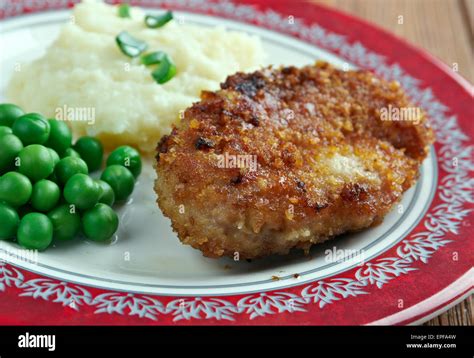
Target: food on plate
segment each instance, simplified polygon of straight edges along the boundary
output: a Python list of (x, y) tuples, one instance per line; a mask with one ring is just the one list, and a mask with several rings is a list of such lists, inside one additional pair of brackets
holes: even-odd
[(101, 190), (100, 192), (99, 203), (102, 203), (112, 207), (115, 202), (115, 193), (112, 187), (106, 182), (102, 180), (96, 180), (97, 184), (99, 185)]
[(23, 145), (20, 139), (11, 133), (0, 134), (0, 148), (3, 148), (0, 152), (0, 174), (8, 169), (11, 169), (15, 159), (23, 148)]
[(81, 210), (85, 210), (89, 209), (93, 207), (98, 203), (100, 195), (100, 187), (92, 178), (87, 175), (83, 174), (74, 174), (67, 182), (64, 187), (64, 192), (63, 192), (65, 200), (70, 204), (75, 206)]
[(121, 201), (126, 199), (130, 196), (134, 189), (135, 179), (132, 173), (128, 169), (121, 165), (111, 165), (106, 167), (101, 176), (100, 179), (110, 185), (114, 192), (117, 201)]
[(73, 157), (80, 158), (80, 157), (79, 153), (72, 148), (67, 148), (64, 153), (61, 157), (62, 158), (69, 157)]
[[(60, 159), (59, 155), (53, 148), (49, 147), (47, 147), (48, 150), (53, 160), (53, 165), (55, 166), (59, 163)], [(52, 172), (51, 177), (55, 176), (54, 175), (54, 170), (53, 173)]]
[[(235, 31), (229, 31), (222, 27), (203, 27), (162, 14), (148, 14), (137, 8), (129, 8), (121, 17), (117, 7), (94, 1), (86, 1), (75, 6), (71, 18), (75, 20), (63, 26), (59, 36), (42, 57), (30, 63), (22, 63), (22, 70), (13, 74), (7, 93), (10, 100), (28, 111), (41, 113), (50, 118), (65, 117), (77, 136), (87, 135), (98, 138), (109, 150), (126, 143), (144, 152), (152, 153), (160, 137), (169, 132), (171, 125), (179, 120), (180, 112), (199, 99), (201, 90), (216, 90), (224, 79), (237, 71), (245, 71), (257, 69), (263, 62), (263, 49), (259, 38)], [(11, 107), (5, 120), (0, 116), (0, 125), (21, 114)], [(132, 38), (147, 45), (144, 51)]]
[(36, 182), (42, 179), (49, 177), (54, 171), (54, 159), (49, 149), (43, 145), (35, 144), (31, 144), (22, 149), (18, 155), (15, 165), (20, 173), (21, 173), (28, 177), (32, 182)]
[(0, 126), (0, 136), (7, 134), (11, 134), (13, 133), (10, 127), (2, 126)]
[(67, 241), (72, 239), (76, 237), (80, 231), (81, 225), (81, 217), (78, 212), (71, 211), (69, 205), (63, 204), (50, 211), (48, 214), (48, 218), (51, 220), (53, 227), (53, 240), (63, 241)]
[(92, 208), (85, 212), (83, 218), (83, 230), (85, 235), (90, 239), (96, 241), (104, 241), (109, 239), (117, 230), (119, 221), (116, 213), (109, 206), (102, 203), (98, 203)]
[(19, 107), (13, 104), (9, 103), (3, 103), (5, 104), (0, 104), (0, 125), (3, 126), (11, 127), (16, 119), (24, 114), (23, 110)]
[(131, 171), (135, 178), (139, 176), (141, 172), (142, 168), (142, 164), (140, 156), (137, 150), (129, 146), (120, 146), (113, 151), (109, 156), (107, 160), (107, 166), (118, 164), (124, 166)]
[(13, 208), (6, 204), (0, 202), (0, 220), (2, 224), (0, 227), (0, 239), (10, 239), (16, 236), (16, 235), (20, 220), (18, 214)]
[(0, 119), (3, 119), (0, 134), (0, 239), (15, 240), (22, 246), (29, 249), (44, 250), (55, 240), (66, 241), (78, 236), (81, 226), (84, 234), (88, 239), (95, 241), (105, 241), (110, 239), (118, 228), (118, 217), (112, 208), (116, 201), (124, 201), (133, 192), (136, 178), (140, 175), (142, 164), (140, 156), (136, 149), (128, 146), (120, 146), (110, 153), (100, 180), (91, 178), (90, 174), (101, 169), (104, 151), (102, 144), (98, 139), (87, 136), (79, 138), (73, 145), (71, 131), (66, 124), (55, 119), (48, 119), (37, 113), (24, 113), (18, 106), (10, 104), (0, 104)]
[(63, 155), (67, 149), (69, 149), (72, 145), (72, 133), (67, 124), (63, 121), (53, 119), (49, 119), (48, 122), (50, 126), (50, 130), (49, 137), (45, 145), (50, 148), (59, 155)]
[(37, 113), (29, 113), (19, 117), (15, 120), (12, 126), (12, 131), (22, 142), (25, 146), (31, 144), (44, 144), (49, 137), (50, 129), (50, 125), (46, 118), (41, 115)]
[(32, 208), (39, 212), (47, 212), (53, 209), (58, 203), (60, 198), (61, 192), (59, 186), (55, 183), (49, 180), (43, 179), (34, 184), (33, 187), (31, 199), (31, 204)]
[(89, 172), (86, 162), (79, 157), (69, 156), (62, 159), (56, 164), (54, 174), (55, 172), (55, 178), (60, 184), (65, 185), (72, 176), (76, 174), (88, 174)]
[(102, 165), (102, 161), (104, 152), (102, 144), (98, 139), (88, 136), (84, 136), (79, 139), (75, 144), (73, 148), (87, 164), (89, 170), (92, 171), (98, 170)]
[(168, 11), (162, 15), (157, 16), (155, 15), (147, 15), (145, 18), (145, 22), (148, 28), (156, 28), (164, 26), (167, 23), (173, 19), (173, 15), (171, 11)]
[(51, 244), (53, 237), (53, 226), (51, 221), (45, 214), (33, 212), (25, 215), (21, 220), (18, 228), (17, 237), (18, 243), (22, 246), (28, 249), (35, 249), (41, 251), (46, 249)]
[(12, 171), (6, 173), (0, 177), (0, 201), (9, 205), (13, 207), (19, 207), (28, 203), (31, 197), (32, 193), (32, 185), (29, 179), (25, 175)]
[(308, 250), (312, 245), (346, 232), (357, 231), (380, 223), (392, 207), (416, 181), (422, 161), (426, 157), (434, 137), (423, 111), (415, 111), (415, 117), (402, 121), (383, 120), (382, 113), (388, 108), (413, 108), (398, 83), (385, 81), (366, 71), (345, 71), (337, 69), (324, 62), (299, 69), (294, 67), (268, 68), (250, 74), (238, 73), (227, 78), (218, 92), (202, 92), (201, 101), (186, 110), (183, 120), (158, 143), (156, 191), (160, 208), (171, 219), (173, 227), (182, 242), (202, 251), (206, 257), (230, 256), (249, 259), (274, 254), (287, 254), (292, 247)]
[(130, 18), (130, 5), (127, 3), (123, 3), (125, 4), (120, 4), (118, 7), (118, 16), (124, 18)]

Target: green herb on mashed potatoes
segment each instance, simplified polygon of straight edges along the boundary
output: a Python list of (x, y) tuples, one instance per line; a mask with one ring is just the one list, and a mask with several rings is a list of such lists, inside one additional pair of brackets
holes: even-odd
[(175, 76), (176, 72), (176, 66), (167, 54), (161, 51), (157, 51), (148, 54), (141, 57), (141, 62), (147, 66), (156, 65), (152, 73), (152, 77), (160, 84), (165, 83)]
[(171, 11), (167, 11), (165, 14), (161, 15), (146, 15), (145, 19), (145, 23), (147, 27), (152, 28), (158, 28), (163, 26), (167, 23), (173, 19), (173, 15)]
[[(73, 12), (75, 23), (65, 23), (57, 38), (45, 52), (44, 56), (31, 63), (22, 63), (22, 71), (14, 72), (7, 91), (7, 99), (29, 112), (43, 113), (48, 119), (56, 116), (56, 108), (68, 107), (68, 115), (65, 119), (77, 137), (85, 135), (99, 138), (107, 150), (123, 144), (131, 145), (146, 153), (152, 153), (162, 135), (168, 134), (173, 124), (179, 121), (179, 113), (198, 100), (202, 90), (216, 91), (226, 77), (239, 71), (248, 72), (263, 66), (264, 53), (260, 38), (242, 32), (230, 31), (221, 26), (207, 27), (170, 21), (158, 31), (147, 27), (144, 23), (145, 13), (139, 8), (132, 8), (126, 21), (117, 16), (117, 7), (91, 0), (75, 5)], [(172, 80), (158, 86), (150, 73), (155, 68), (149, 68), (138, 60), (126, 57), (117, 48), (115, 37), (122, 31), (126, 31), (135, 37), (147, 43), (150, 49), (163, 51), (172, 59), (178, 71)], [(82, 118), (80, 111), (74, 108), (93, 109), (94, 120)]]
[(126, 31), (122, 31), (116, 38), (116, 42), (122, 53), (130, 57), (136, 57), (145, 51), (148, 47), (147, 43), (136, 38), (131, 35)]
[(118, 6), (118, 16), (122, 18), (129, 18), (131, 17), (130, 12), (130, 5), (126, 3), (125, 3)]

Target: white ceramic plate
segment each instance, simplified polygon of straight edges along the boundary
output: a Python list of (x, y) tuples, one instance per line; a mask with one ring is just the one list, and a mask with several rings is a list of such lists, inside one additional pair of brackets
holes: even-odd
[[(58, 244), (39, 254), (37, 263), (28, 263), (15, 257), (17, 247), (15, 243), (0, 241), (0, 257), (16, 265), (39, 274), (90, 286), (123, 291), (179, 296), (194, 295), (229, 295), (262, 291), (296, 285), (325, 278), (360, 264), (388, 249), (405, 237), (424, 215), (432, 199), (435, 189), (437, 170), (435, 158), (432, 153), (422, 166), (420, 181), (405, 194), (400, 206), (395, 207), (380, 226), (355, 234), (347, 235), (313, 248), (309, 257), (299, 252), (283, 257), (273, 257), (251, 262), (235, 262), (230, 259), (207, 259), (191, 247), (181, 245), (176, 235), (172, 232), (169, 219), (165, 218), (156, 204), (156, 196), (152, 188), (155, 175), (150, 161), (147, 162), (130, 201), (119, 209), (120, 227), (113, 241), (109, 244), (102, 244), (81, 240)], [(61, 24), (67, 21), (69, 11), (40, 14), (3, 22), (0, 35), (1, 61), (0, 95), (4, 95), (9, 78), (16, 65), (25, 59), (25, 53), (30, 58), (41, 56), (58, 33)], [(249, 25), (195, 14), (178, 12), (177, 16), (185, 21), (206, 26), (225, 24), (228, 28), (259, 35), (263, 42), (269, 64), (303, 65), (312, 63), (317, 59), (326, 60), (338, 66), (355, 67), (330, 53), (283, 35)], [(325, 250), (340, 250), (338, 260), (329, 260)]]

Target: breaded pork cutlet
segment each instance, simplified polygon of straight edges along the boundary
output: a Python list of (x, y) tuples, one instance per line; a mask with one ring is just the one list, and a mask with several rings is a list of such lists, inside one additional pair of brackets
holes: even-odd
[(156, 190), (160, 209), (171, 219), (172, 225), (182, 242), (202, 251), (207, 257), (236, 256), (248, 259), (274, 254), (287, 254), (292, 247), (308, 250), (310, 246), (346, 232), (357, 231), (379, 223), (401, 196), (416, 181), (421, 162), (427, 155), (434, 137), (423, 112), (415, 109), (416, 118), (395, 121), (383, 120), (383, 111), (414, 108), (397, 83), (383, 81), (367, 71), (341, 71), (324, 62), (298, 69), (294, 67), (270, 68), (248, 74), (238, 73), (229, 77), (216, 93), (203, 92), (201, 101), (185, 111), (184, 118), (158, 145)]

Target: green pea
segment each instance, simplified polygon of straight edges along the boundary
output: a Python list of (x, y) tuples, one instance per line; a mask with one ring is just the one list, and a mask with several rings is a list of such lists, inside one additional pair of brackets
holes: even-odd
[(114, 210), (105, 204), (99, 203), (84, 213), (82, 220), (83, 231), (86, 237), (94, 241), (104, 241), (110, 239), (116, 231), (118, 227), (119, 221), (118, 217)]
[(15, 159), (23, 148), (23, 145), (19, 138), (12, 134), (6, 134), (0, 137), (0, 173), (2, 173), (9, 170), (14, 169), (14, 165)]
[(0, 125), (3, 126), (12, 127), (13, 124), (15, 120), (24, 114), (23, 110), (19, 107), (13, 104), (5, 103), (4, 104), (0, 104)]
[(73, 175), (81, 173), (82, 174), (88, 174), (88, 168), (86, 163), (82, 159), (74, 157), (68, 157), (61, 159), (55, 168), (55, 173), (58, 180), (64, 186), (67, 182)]
[(61, 192), (57, 184), (51, 181), (43, 179), (34, 184), (31, 199), (31, 204), (33, 208), (40, 212), (46, 212), (52, 210), (57, 204), (59, 200)]
[(20, 138), (24, 145), (37, 144), (44, 144), (48, 140), (50, 132), (50, 125), (46, 119), (42, 115), (35, 113), (28, 113), (16, 119), (12, 127), (13, 133)]
[(32, 194), (32, 185), (29, 179), (25, 176), (19, 173), (15, 172), (9, 172), (0, 177), (0, 200), (14, 207), (19, 207), (26, 204), (29, 200)]
[(22, 246), (28, 249), (35, 249), (41, 251), (47, 248), (51, 244), (53, 235), (53, 226), (51, 220), (46, 215), (39, 213), (29, 213), (22, 218), (19, 225), (17, 236), (18, 243)]
[(53, 225), (53, 239), (60, 241), (65, 241), (73, 239), (79, 233), (81, 226), (81, 220), (79, 214), (76, 213), (75, 210), (68, 205), (64, 204), (64, 205), (59, 206), (48, 213), (48, 216), (51, 221)]
[(47, 149), (50, 151), (50, 154), (53, 159), (54, 166), (56, 166), (60, 160), (60, 158), (58, 154), (54, 149), (50, 148)]
[(112, 165), (107, 167), (101, 175), (100, 179), (108, 183), (112, 188), (115, 194), (115, 198), (118, 202), (124, 200), (130, 196), (133, 191), (134, 187), (134, 178), (130, 171), (126, 168), (120, 165)]
[(62, 158), (71, 157), (75, 157), (81, 159), (81, 157), (79, 153), (72, 148), (67, 148), (61, 157)]
[(11, 134), (13, 133), (11, 128), (6, 126), (0, 126), (0, 136), (7, 134)]
[(99, 184), (101, 191), (101, 193), (99, 199), (99, 203), (102, 203), (111, 206), (114, 204), (115, 200), (115, 194), (112, 188), (107, 182), (101, 180), (97, 180), (95, 181)]
[(91, 208), (98, 202), (100, 194), (100, 188), (98, 184), (91, 178), (87, 175), (83, 174), (75, 174), (68, 180), (65, 186), (64, 191), (64, 196), (67, 202), (74, 205), (79, 209), (84, 210)]
[(103, 154), (103, 147), (100, 141), (95, 138), (84, 136), (79, 139), (74, 146), (74, 149), (79, 153), (81, 157), (87, 164), (90, 172), (100, 169), (102, 164)]
[(44, 146), (35, 144), (26, 147), (21, 150), (18, 156), (19, 160), (18, 167), (19, 172), (27, 176), (33, 182), (46, 178), (52, 174), (54, 169), (54, 160), (49, 149)]
[(48, 120), (50, 127), (50, 134), (48, 140), (45, 145), (53, 149), (58, 153), (64, 153), (66, 149), (70, 148), (72, 144), (72, 135), (71, 131), (68, 126), (64, 121), (59, 121), (55, 119), (50, 119)]
[(17, 212), (13, 208), (6, 204), (0, 203), (0, 239), (10, 239), (15, 237), (16, 235), (20, 220)]
[(136, 179), (140, 175), (142, 168), (142, 164), (139, 152), (135, 149), (129, 146), (121, 146), (112, 151), (107, 160), (107, 166), (114, 165), (121, 165), (129, 169)]

